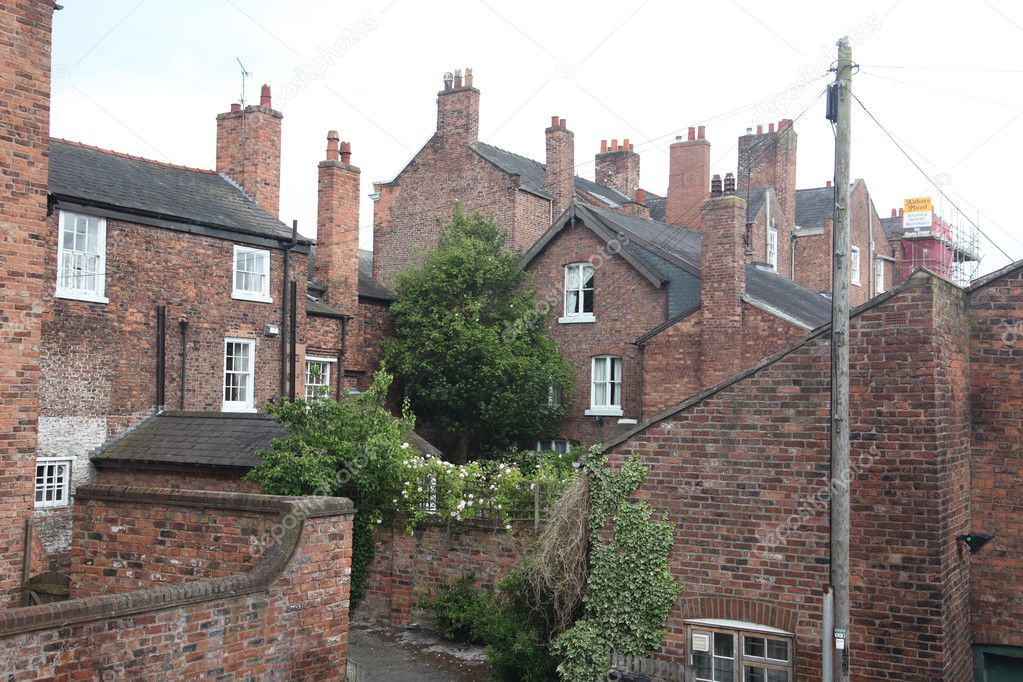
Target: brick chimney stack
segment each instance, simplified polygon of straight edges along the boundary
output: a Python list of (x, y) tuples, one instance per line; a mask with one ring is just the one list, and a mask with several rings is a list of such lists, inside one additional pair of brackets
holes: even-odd
[(327, 286), (327, 300), (343, 312), (355, 314), (358, 303), (358, 274), (360, 169), (350, 165), (351, 147), (350, 142), (340, 142), (337, 131), (328, 131), (326, 159), (318, 163), (318, 203), (315, 277)]
[(744, 241), (746, 214), (746, 201), (734, 193), (734, 179), (726, 175), (725, 188), (721, 187), (719, 178), (715, 175), (715, 188), (717, 192), (702, 204), (701, 306), (702, 316), (701, 338), (703, 385), (708, 386), (718, 383), (742, 368), (742, 305), (741, 298), (746, 292), (746, 265)]
[(444, 89), (439, 92), (437, 100), (438, 107), (437, 134), (450, 142), (474, 144), (478, 141), (479, 125), (479, 109), (480, 91), (472, 86), (473, 76), (471, 68), (466, 68), (464, 78), (461, 70), (457, 70), (453, 73), (446, 73), (444, 79)]
[(566, 120), (552, 115), (551, 126), (546, 129), (546, 169), (545, 186), (554, 197), (553, 215), (558, 217), (568, 206), (574, 194), (575, 189), (574, 152), (574, 134), (567, 129)]
[(261, 89), (260, 104), (242, 107), (239, 103), (231, 104), (230, 111), (217, 115), (216, 170), (228, 176), (235, 182), (266, 211), (275, 217), (279, 216), (281, 138), (282, 113), (272, 108), (270, 87), (264, 84)]
[(701, 207), (708, 194), (708, 183), (710, 175), (710, 143), (705, 137), (705, 126), (688, 127), (688, 135), (686, 141), (677, 136), (676, 141), (670, 147), (668, 192), (665, 205), (665, 221), (673, 226), (698, 227), (701, 217)]
[(758, 125), (756, 134), (747, 133), (738, 139), (737, 193), (741, 195), (748, 189), (773, 187), (783, 216), (779, 216), (779, 238), (787, 237), (794, 223), (795, 204), (797, 136), (791, 119), (784, 119), (778, 122), (776, 130), (774, 123), (769, 124), (766, 132)]
[(640, 156), (634, 150), (628, 138), (625, 138), (623, 144), (619, 147), (616, 140), (611, 141), (615, 143), (609, 148), (606, 140), (601, 141), (601, 151), (595, 155), (595, 179), (598, 184), (615, 190), (631, 200), (636, 200), (636, 194), (640, 181)]

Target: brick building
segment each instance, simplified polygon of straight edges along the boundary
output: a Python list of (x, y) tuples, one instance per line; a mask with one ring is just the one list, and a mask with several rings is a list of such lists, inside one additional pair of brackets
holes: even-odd
[[(852, 501), (851, 573), (853, 680), (943, 680), (1018, 679), (1023, 673), (1019, 576), (1023, 574), (1018, 416), (1020, 389), (1018, 359), (1023, 301), (1023, 261), (961, 289), (926, 271), (853, 311), (850, 333)], [(660, 658), (688, 667), (696, 680), (713, 679), (706, 669), (775, 671), (776, 679), (820, 680), (823, 588), (829, 583), (829, 327), (824, 327), (744, 371), (653, 416), (608, 446), (613, 462), (637, 455), (651, 470), (641, 494), (676, 524), (676, 540), (669, 567), (685, 588), (670, 617)], [(995, 537), (974, 555), (960, 537), (971, 532)]]
[[(39, 440), (36, 473), (36, 525), (40, 541), (51, 556), (67, 559), (71, 500), (75, 487), (94, 478), (90, 457), (101, 445), (126, 433), (165, 410), (236, 415), (260, 412), (270, 400), (325, 392), (335, 395), (366, 388), (378, 363), (379, 341), (388, 333), (390, 292), (373, 279), (358, 254), (359, 169), (351, 164), (351, 146), (331, 130), (324, 161), (319, 162), (318, 245), (303, 237), (278, 219), (282, 114), (272, 108), (270, 88), (263, 86), (259, 105), (235, 106), (217, 117), (217, 170), (179, 167), (64, 140), (49, 140), (48, 219), (42, 233), (45, 273), (39, 299), (43, 311), (39, 395)], [(220, 419), (224, 434), (230, 433), (229, 420)]]

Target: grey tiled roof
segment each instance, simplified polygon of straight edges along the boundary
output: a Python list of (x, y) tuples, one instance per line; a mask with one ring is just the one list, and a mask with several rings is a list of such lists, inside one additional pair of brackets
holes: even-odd
[[(373, 278), (372, 273), (373, 252), (368, 250), (360, 249), (358, 253), (358, 296), (379, 301), (391, 301), (395, 300), (395, 294), (383, 284)], [(312, 245), (308, 259), (308, 276), (312, 280), (316, 261), (316, 246)]]
[(764, 303), (784, 314), (799, 321), (809, 328), (816, 328), (831, 321), (831, 300), (773, 272), (769, 272), (752, 265), (747, 265), (746, 291), (748, 296)]
[(881, 222), (888, 241), (900, 239), (903, 234), (902, 219), (899, 215), (895, 217), (882, 218)]
[[(234, 183), (212, 171), (180, 167), (51, 138), (50, 147), (48, 188), (51, 195), (66, 199), (142, 215), (276, 239), (291, 239), (292, 229), (262, 209)], [(310, 240), (299, 238), (304, 244)]]
[(818, 227), (824, 224), (825, 219), (830, 218), (834, 215), (834, 187), (821, 187), (817, 188), (797, 189), (795, 193), (796, 202), (795, 211), (795, 224), (800, 227)]
[(326, 317), (334, 317), (338, 318), (351, 316), (351, 313), (345, 313), (317, 299), (310, 298), (306, 303), (307, 314), (310, 315)]
[[(549, 198), (553, 197), (545, 186), (546, 169), (545, 164), (491, 145), (482, 142), (475, 145), (476, 151), (483, 157), (509, 174), (520, 175), (522, 187), (534, 193)], [(577, 190), (609, 200), (615, 204), (619, 204), (628, 201), (627, 197), (612, 189), (598, 184), (592, 181), (576, 176), (575, 181)]]
[(164, 412), (145, 421), (123, 437), (105, 445), (92, 459), (100, 466), (117, 463), (144, 465), (169, 465), (218, 468), (251, 469), (259, 460), (255, 453), (269, 448), (272, 439), (284, 435), (283, 426), (270, 415), (261, 414), (211, 413), (199, 412)]
[[(134, 467), (149, 468), (167, 466), (207, 469), (227, 469), (241, 472), (253, 468), (261, 459), (255, 453), (270, 450), (272, 439), (285, 436), (284, 426), (271, 415), (205, 412), (180, 412), (168, 411), (147, 419), (125, 435), (106, 444), (92, 459), (100, 467)], [(440, 451), (413, 431), (404, 434), (416, 450), (427, 456), (437, 456)]]

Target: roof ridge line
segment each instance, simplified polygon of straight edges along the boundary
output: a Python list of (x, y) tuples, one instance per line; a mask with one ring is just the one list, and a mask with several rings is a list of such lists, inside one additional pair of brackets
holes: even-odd
[(148, 158), (134, 155), (69, 139), (50, 136), (50, 142), (58, 142), (74, 146), (133, 160), (175, 169), (207, 174), (218, 174), (216, 170), (192, 167)]

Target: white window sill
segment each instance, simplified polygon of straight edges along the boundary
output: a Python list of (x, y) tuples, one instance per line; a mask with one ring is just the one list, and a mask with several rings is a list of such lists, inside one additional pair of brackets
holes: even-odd
[(109, 299), (105, 296), (81, 292), (58, 291), (54, 293), (56, 298), (68, 300), (75, 300), (85, 302), (106, 304), (109, 303)]
[(232, 291), (232, 299), (264, 303), (272, 303), (273, 301), (272, 297), (259, 294), (255, 294), (250, 292), (236, 291)]
[(583, 313), (579, 314), (562, 316), (558, 320), (559, 324), (586, 323), (591, 323), (595, 322), (595, 317), (593, 313)]
[(620, 417), (624, 414), (622, 408), (612, 407), (592, 407), (584, 411), (585, 416), (615, 416)]
[(229, 413), (256, 413), (257, 411), (255, 407), (241, 406), (236, 406), (224, 405), (222, 408), (222, 412)]
[(861, 282), (856, 281), (852, 281), (851, 284), (853, 286), (858, 286), (856, 287), (862, 286)]
[(629, 418), (621, 418), (618, 420), (618, 424), (625, 425), (633, 425), (637, 424), (637, 420)]

